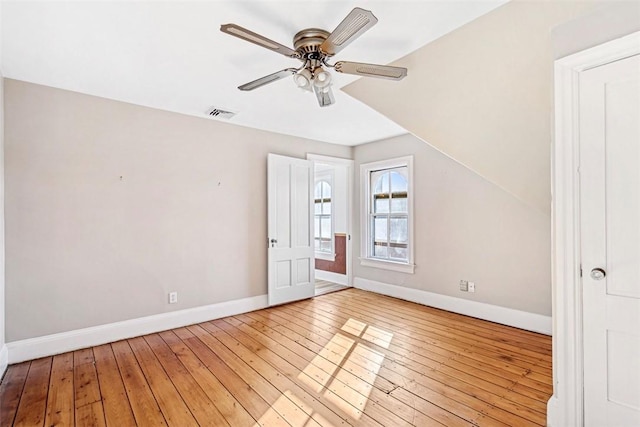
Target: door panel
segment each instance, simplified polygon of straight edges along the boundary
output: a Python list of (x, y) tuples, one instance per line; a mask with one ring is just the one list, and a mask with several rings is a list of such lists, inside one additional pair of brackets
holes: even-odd
[[(583, 72), (580, 77), (580, 151), (581, 257), (583, 273), (584, 391), (585, 426), (640, 426), (640, 142), (640, 57), (635, 56)], [(604, 277), (593, 275), (594, 269), (603, 269)]]
[(268, 158), (268, 229), (269, 237), (268, 260), (268, 298), (271, 306), (314, 296), (314, 257), (312, 221), (312, 199), (313, 167), (311, 161), (270, 154)]

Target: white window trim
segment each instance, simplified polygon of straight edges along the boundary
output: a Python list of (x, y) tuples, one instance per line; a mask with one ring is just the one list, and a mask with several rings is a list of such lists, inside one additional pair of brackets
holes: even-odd
[[(414, 260), (414, 201), (413, 156), (406, 156), (392, 159), (361, 164), (360, 167), (360, 184), (361, 194), (360, 201), (361, 223), (361, 252), (360, 263), (362, 266), (383, 269), (410, 274), (414, 274), (415, 265)], [(369, 251), (370, 229), (369, 222), (369, 212), (371, 200), (370, 195), (370, 172), (377, 170), (404, 167), (405, 165), (408, 169), (408, 261), (407, 263), (370, 257)]]
[[(315, 194), (315, 187), (319, 181), (324, 181), (328, 182), (331, 188), (331, 232), (330, 230), (331, 238), (331, 252), (325, 252), (315, 251), (315, 258), (335, 262), (335, 211), (334, 194), (335, 190), (334, 185), (334, 172), (331, 170), (318, 173), (315, 174), (314, 183), (314, 196)], [(314, 211), (314, 222), (315, 220), (315, 209)], [(315, 232), (314, 237), (315, 239)]]

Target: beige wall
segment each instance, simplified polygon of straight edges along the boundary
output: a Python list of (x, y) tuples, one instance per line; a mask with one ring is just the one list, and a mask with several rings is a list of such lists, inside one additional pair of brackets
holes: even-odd
[[(357, 214), (354, 229), (355, 251), (354, 276), (377, 281), (486, 303), (544, 315), (551, 315), (550, 252), (550, 217), (530, 207), (507, 192), (415, 137), (408, 135), (355, 147), (354, 156), (357, 172), (363, 163), (409, 155), (414, 155), (414, 182), (415, 274), (407, 274), (360, 266), (358, 260), (361, 219)], [(476, 293), (459, 292), (459, 280), (467, 280), (476, 282)], [(360, 200), (360, 189), (356, 188), (355, 200)]]
[[(6, 132), (6, 234), (7, 280), (6, 293), (7, 341), (12, 341), (192, 307), (266, 294), (266, 156), (268, 152), (304, 158), (307, 152), (349, 158), (352, 148), (310, 141), (142, 107), (7, 79), (5, 91)], [(167, 305), (167, 292), (179, 291), (179, 304)]]
[(623, 1), (607, 1), (586, 13), (579, 16), (575, 19), (559, 25), (552, 30), (552, 41), (554, 58), (560, 58), (598, 45), (635, 32), (640, 31), (640, 2), (636, 0), (625, 0)]
[(361, 79), (345, 88), (346, 92), (394, 120), (411, 132), (446, 153), (546, 215), (550, 215), (550, 150), (552, 130), (553, 68), (552, 29), (600, 6), (604, 2), (566, 1), (516, 1), (506, 4), (412, 53), (394, 64), (409, 68), (408, 77), (400, 82), (390, 82), (373, 79)]

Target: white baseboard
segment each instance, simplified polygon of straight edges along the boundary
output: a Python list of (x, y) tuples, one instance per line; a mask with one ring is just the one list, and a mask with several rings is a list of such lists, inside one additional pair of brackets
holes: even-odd
[(320, 280), (324, 280), (343, 285), (348, 286), (348, 280), (347, 275), (335, 273), (336, 272), (331, 272), (315, 269), (315, 278)]
[(552, 317), (469, 300), (400, 286), (388, 284), (358, 277), (354, 277), (354, 287), (410, 301), (445, 310), (535, 332), (551, 335), (552, 329)]
[(8, 351), (8, 363), (15, 363), (107, 343), (184, 326), (264, 308), (268, 306), (267, 294), (258, 296), (165, 313), (76, 330), (12, 342), (5, 344)]
[(547, 403), (547, 427), (557, 427), (565, 425), (564, 420), (564, 416), (560, 413), (561, 409), (559, 403), (559, 399), (553, 394)]
[(6, 344), (3, 344), (1, 349), (0, 350), (0, 379), (2, 378), (8, 365), (8, 348)]

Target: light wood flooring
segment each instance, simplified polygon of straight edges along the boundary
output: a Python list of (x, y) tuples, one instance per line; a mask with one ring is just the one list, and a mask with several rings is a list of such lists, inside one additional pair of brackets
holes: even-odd
[(294, 303), (9, 366), (0, 386), (0, 425), (5, 426), (180, 426), (326, 426), (355, 425), (388, 426), (529, 426), (545, 424), (546, 402), (552, 391), (550, 337), (507, 327), (355, 289), (349, 289)]

